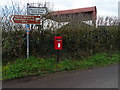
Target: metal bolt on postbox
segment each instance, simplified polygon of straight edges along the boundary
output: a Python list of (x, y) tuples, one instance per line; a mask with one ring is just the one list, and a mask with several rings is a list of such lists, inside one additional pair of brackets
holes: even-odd
[(54, 49), (57, 50), (62, 50), (62, 37), (60, 36), (55, 36), (54, 39)]

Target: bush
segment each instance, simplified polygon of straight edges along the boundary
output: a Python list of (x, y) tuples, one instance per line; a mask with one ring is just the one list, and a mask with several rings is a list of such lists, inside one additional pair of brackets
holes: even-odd
[[(119, 41), (120, 39), (118, 33), (118, 27), (116, 26), (99, 26), (96, 28), (92, 27), (82, 23), (82, 26), (80, 23), (76, 23), (72, 22), (62, 27), (57, 30), (57, 33), (51, 30), (46, 31), (42, 31), (32, 30), (30, 33), (30, 55), (33, 56), (38, 56), (44, 58), (54, 58), (56, 55), (56, 50), (54, 50), (54, 36), (58, 35), (63, 36), (63, 49), (61, 52), (61, 59), (67, 58), (70, 59), (77, 59), (93, 55), (96, 53), (109, 52), (113, 52), (118, 50)], [(26, 35), (24, 30), (16, 31), (10, 31), (5, 32), (3, 29), (3, 40), (2, 44), (3, 47), (3, 51), (2, 56), (3, 54), (3, 60), (7, 60), (15, 58), (15, 59), (17, 58), (26, 57)], [(75, 26), (73, 25), (76, 24)]]

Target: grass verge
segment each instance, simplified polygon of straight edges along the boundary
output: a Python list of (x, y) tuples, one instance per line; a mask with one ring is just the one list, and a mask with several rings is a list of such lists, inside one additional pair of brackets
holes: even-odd
[(58, 63), (56, 63), (56, 60), (54, 58), (44, 59), (33, 57), (28, 58), (30, 59), (18, 59), (13, 63), (9, 63), (6, 65), (2, 67), (2, 76), (3, 80), (17, 78), (26, 76), (30, 76), (39, 75), (43, 76), (47, 74), (52, 73), (59, 71), (64, 71), (80, 69), (80, 70), (84, 69), (88, 69), (96, 66), (103, 66), (112, 64), (120, 62), (119, 61), (120, 54), (114, 54), (110, 55), (105, 53), (99, 53), (101, 54), (97, 54), (85, 59), (81, 60), (73, 61), (75, 60), (70, 60), (66, 59)]

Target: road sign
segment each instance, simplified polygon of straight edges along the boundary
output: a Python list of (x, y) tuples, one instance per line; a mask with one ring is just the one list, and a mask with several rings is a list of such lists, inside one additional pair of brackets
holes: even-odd
[(36, 16), (22, 15), (12, 15), (11, 18), (11, 22), (16, 23), (29, 24), (40, 24), (40, 21), (41, 17), (40, 16)]
[(27, 10), (28, 11), (27, 14), (30, 15), (42, 15), (47, 14), (48, 11), (46, 7), (28, 7)]

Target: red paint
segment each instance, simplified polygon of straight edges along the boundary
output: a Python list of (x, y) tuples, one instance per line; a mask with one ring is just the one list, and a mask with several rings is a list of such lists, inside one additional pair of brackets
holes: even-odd
[(62, 37), (60, 36), (55, 36), (54, 39), (54, 49), (57, 50), (62, 50), (62, 42), (63, 44)]
[(92, 7), (83, 8), (73, 9), (65, 10), (57, 11), (53, 11), (52, 14), (53, 16), (66, 15), (70, 14), (74, 14), (79, 13), (77, 14), (82, 13), (87, 13), (91, 12), (93, 19), (96, 20), (97, 14), (97, 10), (96, 6)]
[(11, 22), (16, 23), (29, 24), (40, 24), (40, 16), (36, 16), (22, 15), (12, 15), (11, 18)]

